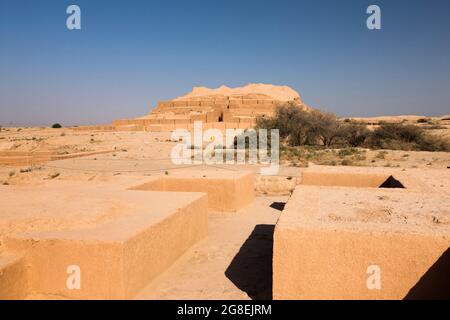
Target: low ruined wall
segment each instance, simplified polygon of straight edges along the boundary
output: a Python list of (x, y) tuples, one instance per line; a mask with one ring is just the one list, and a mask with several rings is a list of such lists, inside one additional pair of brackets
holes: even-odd
[(181, 177), (167, 177), (159, 178), (147, 183), (131, 188), (134, 190), (170, 191), (189, 192), (205, 192), (208, 196), (208, 202), (209, 208), (219, 211), (225, 211), (233, 212), (242, 208), (252, 202), (255, 196), (254, 188), (255, 184), (255, 178), (253, 173), (245, 173), (235, 177), (223, 178), (211, 178)]
[(360, 187), (370, 187), (377, 188), (385, 182), (389, 177), (389, 175), (383, 174), (346, 173), (332, 172), (317, 172), (305, 170), (302, 174), (301, 184), (305, 185), (326, 186)]
[(96, 125), (92, 126), (82, 126), (74, 127), (70, 128), (73, 129), (75, 131), (114, 131), (115, 129), (116, 128), (112, 125)]
[(114, 151), (104, 150), (102, 151), (98, 151), (84, 152), (64, 154), (59, 154), (53, 151), (33, 152), (17, 152), (13, 151), (9, 152), (8, 151), (0, 152), (0, 165), (17, 166), (30, 166), (44, 163), (49, 161), (60, 160), (75, 158), (94, 155), (110, 153)]

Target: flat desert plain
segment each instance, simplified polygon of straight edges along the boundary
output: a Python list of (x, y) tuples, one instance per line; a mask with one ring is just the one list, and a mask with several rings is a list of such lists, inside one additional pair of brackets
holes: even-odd
[[(131, 298), (136, 299), (212, 299), (383, 298), (448, 297), (448, 288), (443, 290), (437, 282), (426, 281), (427, 274), (442, 258), (447, 265), (450, 228), (450, 156), (448, 152), (431, 152), (376, 150), (358, 150), (364, 157), (352, 158), (351, 166), (341, 166), (340, 161), (348, 155), (329, 151), (326, 161), (336, 161), (334, 166), (321, 165), (322, 159), (310, 158), (304, 166), (293, 165), (291, 159), (283, 162), (276, 176), (260, 176), (258, 165), (174, 165), (170, 158), (170, 151), (180, 141), (172, 141), (170, 132), (78, 130), (73, 128), (3, 128), (0, 134), (0, 203), (0, 285), (1, 299)], [(33, 239), (34, 243), (77, 241), (85, 244), (102, 231), (102, 241), (120, 242), (126, 251), (138, 235), (147, 236), (146, 243), (151, 243), (153, 238), (131, 224), (138, 211), (169, 207), (184, 208), (197, 202), (196, 212), (205, 212), (207, 220), (190, 212), (199, 222), (191, 227), (196, 233), (181, 251), (180, 244), (156, 248), (152, 250), (177, 250), (162, 267), (150, 274), (151, 259), (142, 252), (142, 262), (137, 248), (127, 256), (116, 258), (134, 260), (130, 267), (142, 271), (142, 277), (136, 280), (126, 272), (111, 270), (112, 275), (124, 283), (121, 296), (111, 293), (112, 289), (84, 291), (79, 294), (67, 289), (64, 280), (56, 284), (43, 280), (53, 268), (38, 258), (45, 253), (33, 252), (34, 245), (28, 248), (24, 239)], [(413, 248), (407, 248), (399, 256), (412, 264), (402, 265), (409, 270), (393, 270), (396, 259), (381, 258), (399, 255), (398, 247), (391, 242), (380, 244), (385, 253), (355, 247), (355, 242), (344, 237), (335, 240), (344, 257), (354, 250), (354, 260), (361, 263), (363, 279), (360, 286), (346, 285), (352, 265), (335, 257), (324, 249), (320, 234), (311, 234), (312, 243), (302, 246), (300, 250), (311, 250), (316, 256), (291, 248), (297, 243), (296, 236), (306, 237), (310, 230), (336, 233), (346, 231), (369, 237), (374, 234), (397, 235), (401, 244), (407, 236), (423, 237), (427, 245), (417, 249), (423, 262), (418, 260)], [(250, 199), (237, 205), (235, 210), (221, 210), (221, 203), (230, 202), (205, 185), (204, 190), (174, 184), (170, 188), (169, 180), (200, 179), (193, 183), (200, 188), (201, 179), (209, 179), (211, 185), (225, 185), (224, 178), (235, 181), (229, 191), (244, 181), (243, 172), (254, 179), (247, 191), (230, 191), (228, 197), (240, 197), (239, 193), (252, 192)], [(376, 264), (378, 260), (386, 272), (386, 289), (377, 294), (366, 288), (367, 268), (370, 263)], [(406, 190), (377, 188), (390, 176), (401, 182)], [(166, 236), (168, 243), (190, 228), (189, 219), (184, 222), (186, 230), (173, 225)], [(329, 269), (314, 265), (314, 259), (332, 269), (333, 264), (343, 271), (335, 274), (339, 281), (327, 280)], [(130, 190), (149, 181), (159, 181), (149, 193)], [(82, 263), (83, 281), (90, 281), (90, 261)], [(204, 194), (208, 194), (208, 209), (200, 204), (192, 194)], [(54, 270), (66, 279), (66, 269), (57, 265)], [(297, 262), (300, 272), (282, 268), (295, 268), (285, 260)], [(84, 246), (80, 245), (74, 249), (81, 259)], [(448, 136), (448, 128), (435, 133)], [(289, 281), (298, 281), (306, 285), (290, 285)], [(312, 260), (309, 264), (302, 261), (302, 257)], [(136, 233), (129, 237), (126, 228)], [(395, 277), (403, 279), (395, 286)], [(425, 287), (422, 291), (421, 281), (425, 279)], [(124, 220), (123, 228), (116, 223)], [(161, 196), (149, 196), (157, 191)], [(156, 220), (151, 226), (162, 224)]]

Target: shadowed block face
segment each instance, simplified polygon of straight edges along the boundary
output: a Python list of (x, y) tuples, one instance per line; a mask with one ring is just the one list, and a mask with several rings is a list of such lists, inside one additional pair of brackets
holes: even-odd
[(309, 172), (307, 171), (302, 173), (302, 185), (323, 186), (359, 187), (362, 188), (405, 188), (405, 186), (398, 180), (391, 175), (381, 174), (348, 173), (341, 173), (333, 172), (335, 173), (323, 172)]

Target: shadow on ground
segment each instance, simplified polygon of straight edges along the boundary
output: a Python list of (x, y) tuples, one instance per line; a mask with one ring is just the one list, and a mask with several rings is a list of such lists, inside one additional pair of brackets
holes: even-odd
[(272, 299), (272, 271), (273, 241), (274, 225), (257, 225), (240, 249), (225, 272), (226, 277), (232, 281), (237, 287), (247, 293), (250, 298), (255, 300), (268, 300)]
[(286, 204), (285, 202), (274, 202), (269, 206), (272, 208), (279, 211), (283, 211)]
[(407, 300), (414, 300), (421, 299), (425, 300), (429, 299), (438, 300), (450, 300), (450, 249), (449, 247), (421, 278), (418, 282), (408, 293), (404, 299)]

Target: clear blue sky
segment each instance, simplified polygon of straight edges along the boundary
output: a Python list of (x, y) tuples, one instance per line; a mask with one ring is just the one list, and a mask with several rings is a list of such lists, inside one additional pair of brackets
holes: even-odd
[[(251, 82), (257, 82), (288, 85), (299, 91), (305, 101), (313, 107), (333, 112), (340, 116), (369, 116), (389, 114), (414, 114), (437, 115), (450, 113), (450, 0), (394, 0), (385, 1), (345, 0), (341, 1), (227, 0), (184, 1), (94, 0), (0, 0), (0, 124), (30, 125), (107, 123), (114, 119), (136, 117), (148, 113), (158, 100), (169, 99), (186, 93), (194, 86), (238, 86)], [(366, 28), (366, 8), (371, 4), (380, 5), (382, 12), (382, 30), (372, 32)], [(66, 7), (74, 3), (81, 7), (82, 30), (69, 32), (66, 27)]]

